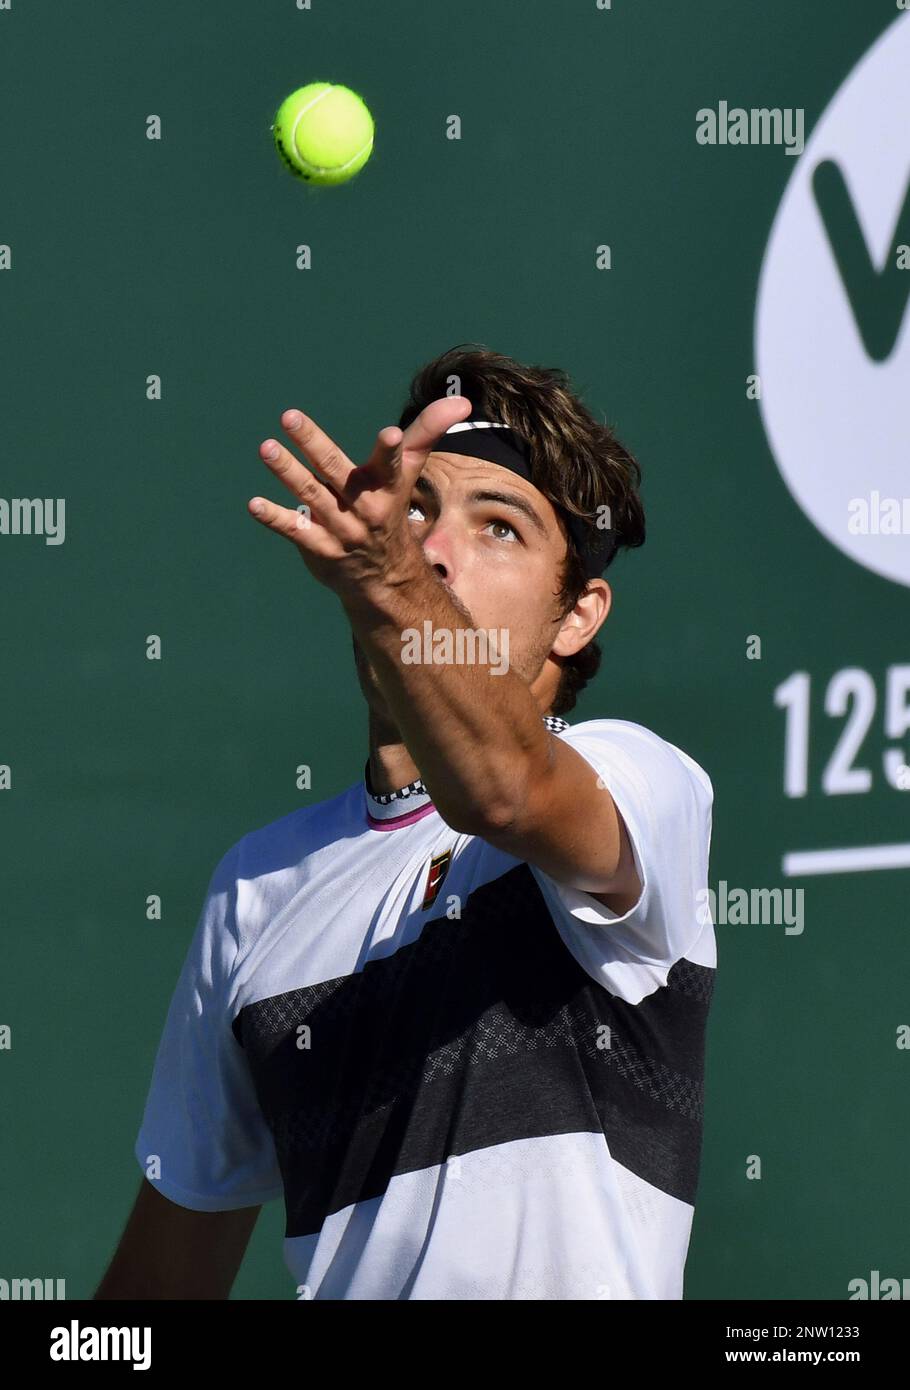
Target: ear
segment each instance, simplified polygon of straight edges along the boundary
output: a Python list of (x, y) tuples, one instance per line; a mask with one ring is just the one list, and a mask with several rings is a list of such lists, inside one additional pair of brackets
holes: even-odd
[(587, 590), (581, 595), (573, 608), (565, 617), (551, 649), (551, 654), (565, 657), (573, 655), (592, 641), (609, 614), (612, 602), (612, 592), (609, 584), (603, 579), (595, 578), (590, 581)]

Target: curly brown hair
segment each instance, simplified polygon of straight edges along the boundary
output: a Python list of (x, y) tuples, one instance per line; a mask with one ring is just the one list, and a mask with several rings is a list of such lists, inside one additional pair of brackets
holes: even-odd
[[(572, 390), (566, 374), (561, 369), (521, 364), (478, 343), (457, 344), (416, 371), (398, 425), (403, 429), (432, 401), (444, 395), (465, 394), (476, 412), (509, 426), (531, 445), (533, 484), (554, 506), (579, 515), (600, 515), (597, 509), (605, 504), (618, 541), (617, 549), (638, 547), (645, 542), (645, 517), (638, 490), (641, 478), (639, 465), (606, 423), (599, 422)], [(563, 715), (575, 706), (577, 696), (598, 671), (603, 653), (595, 640), (570, 657), (558, 658), (563, 668), (551, 712)], [(573, 538), (563, 525), (568, 550), (557, 597), (560, 618), (569, 612), (589, 585), (585, 567)]]

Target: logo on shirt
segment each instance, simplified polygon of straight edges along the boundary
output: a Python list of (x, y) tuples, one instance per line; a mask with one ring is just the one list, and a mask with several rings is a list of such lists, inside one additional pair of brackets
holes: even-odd
[(423, 901), (420, 910), (426, 910), (434, 904), (450, 867), (452, 850), (450, 849), (431, 859)]

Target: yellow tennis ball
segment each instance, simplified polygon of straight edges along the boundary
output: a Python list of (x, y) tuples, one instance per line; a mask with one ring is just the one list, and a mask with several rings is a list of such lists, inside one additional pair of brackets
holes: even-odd
[(294, 91), (278, 107), (272, 126), (275, 143), (279, 154), (291, 173), (313, 184), (338, 185), (350, 180), (367, 162), (373, 149), (374, 123), (369, 110), (361, 98), (347, 87), (326, 82), (313, 82)]

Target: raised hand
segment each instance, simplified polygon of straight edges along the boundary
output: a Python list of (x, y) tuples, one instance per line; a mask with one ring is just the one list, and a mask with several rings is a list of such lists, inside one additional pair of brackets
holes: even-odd
[(249, 500), (249, 512), (264, 525), (295, 543), (315, 578), (344, 597), (357, 597), (372, 586), (399, 582), (422, 556), (407, 518), (415, 482), (424, 467), (432, 445), (447, 428), (470, 415), (472, 403), (463, 396), (449, 396), (432, 401), (403, 432), (397, 425), (381, 428), (368, 462), (358, 467), (312, 419), (296, 409), (283, 412), (280, 424), (311, 466), (312, 471), (276, 439), (267, 439), (259, 448), (263, 462), (299, 501), (296, 508), (283, 507), (259, 496)]

